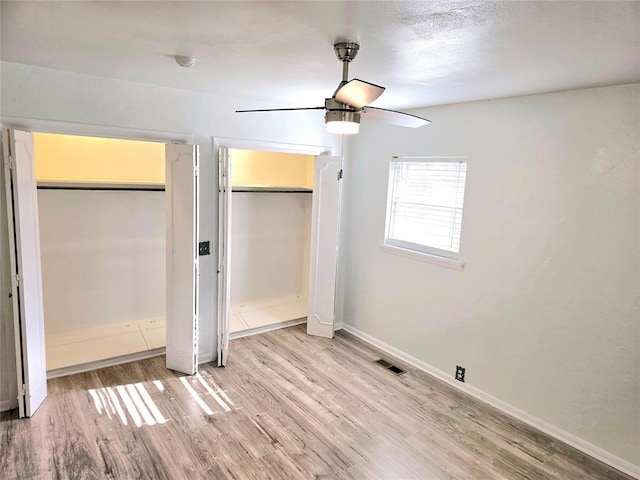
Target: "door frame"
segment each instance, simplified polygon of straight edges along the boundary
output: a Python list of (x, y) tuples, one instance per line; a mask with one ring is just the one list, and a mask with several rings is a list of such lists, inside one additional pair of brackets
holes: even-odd
[[(323, 145), (294, 144), (284, 142), (213, 136), (212, 140), (213, 148), (213, 162), (216, 167), (220, 162), (220, 148), (226, 148), (227, 150), (238, 149), (307, 155), (319, 156), (323, 155), (338, 156), (342, 159), (342, 152), (336, 153), (337, 148)], [(218, 257), (216, 261), (218, 266), (214, 292), (217, 292), (216, 319), (216, 330), (214, 352), (220, 352), (220, 344), (228, 344), (229, 338), (228, 321), (226, 331), (224, 331), (224, 317), (221, 311), (222, 306), (220, 300), (222, 294), (221, 285), (222, 272), (226, 270), (226, 265), (222, 265), (219, 258), (220, 244), (218, 244), (216, 249)], [(218, 206), (216, 210), (218, 215), (214, 223), (217, 227), (218, 237), (220, 243), (220, 234), (222, 230), (220, 214), (220, 192), (214, 188), (213, 194)], [(217, 358), (218, 367), (224, 367), (227, 359)], [(214, 185), (220, 185), (219, 169), (214, 167), (217, 179)], [(226, 227), (231, 229), (231, 224)]]
[(73, 135), (144, 141), (153, 141), (163, 143), (193, 143), (193, 134), (185, 132), (157, 131), (95, 124), (88, 124), (59, 121), (44, 120), (2, 116), (0, 120), (0, 125), (4, 128), (23, 130), (39, 133), (47, 133), (65, 135)]
[[(63, 135), (75, 135), (141, 141), (151, 141), (161, 143), (171, 143), (188, 144), (193, 143), (193, 134), (185, 132), (157, 131), (95, 124), (88, 124), (16, 117), (0, 116), (0, 130), (11, 129), (40, 133), (47, 133)], [(17, 399), (9, 405), (3, 403), (1, 407), (13, 408), (17, 407)], [(11, 378), (10, 383), (17, 383), (17, 378)], [(15, 349), (7, 353), (15, 356)], [(15, 346), (14, 342), (8, 342), (10, 347)], [(44, 356), (47, 352), (42, 352)]]

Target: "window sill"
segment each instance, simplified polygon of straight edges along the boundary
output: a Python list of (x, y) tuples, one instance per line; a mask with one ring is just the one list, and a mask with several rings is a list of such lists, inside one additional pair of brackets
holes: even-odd
[(385, 252), (411, 259), (417, 260), (452, 269), (462, 271), (465, 263), (461, 261), (415, 251), (384, 244), (380, 244), (381, 249)]

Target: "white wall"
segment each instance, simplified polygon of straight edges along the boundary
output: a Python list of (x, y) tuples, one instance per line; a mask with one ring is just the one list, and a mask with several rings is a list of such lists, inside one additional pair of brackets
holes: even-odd
[(296, 295), (304, 293), (306, 283), (310, 226), (311, 222), (311, 205), (312, 195), (308, 193), (265, 193), (233, 192), (232, 197), (231, 267), (231, 304), (236, 303)]
[[(13, 117), (166, 132), (181, 132), (193, 134), (194, 142), (200, 146), (201, 161), (200, 166), (201, 189), (200, 240), (212, 240), (212, 252), (217, 252), (217, 161), (212, 148), (212, 136), (331, 147), (337, 153), (340, 139), (325, 133), (322, 112), (271, 113), (248, 115), (234, 114), (235, 109), (246, 107), (277, 107), (277, 98), (269, 106), (263, 103), (110, 79), (5, 62), (0, 64), (0, 108), (3, 118)], [(200, 336), (199, 351), (201, 360), (210, 360), (215, 356), (216, 316), (217, 260), (215, 255), (201, 257), (200, 266), (203, 287), (200, 297)]]
[(38, 199), (45, 324), (47, 334), (161, 317), (165, 316), (165, 208), (163, 191), (39, 190)]
[[(640, 220), (639, 149), (640, 84), (443, 106), (419, 111), (434, 123), (416, 131), (367, 122), (349, 147), (346, 199), (347, 258), (344, 299), (344, 322), (453, 376), (457, 365), (465, 366), (468, 383), (636, 465), (640, 464)], [(379, 246), (384, 233), (388, 162), (391, 155), (460, 155), (469, 156), (461, 251), (466, 266), (462, 272), (386, 253)]]

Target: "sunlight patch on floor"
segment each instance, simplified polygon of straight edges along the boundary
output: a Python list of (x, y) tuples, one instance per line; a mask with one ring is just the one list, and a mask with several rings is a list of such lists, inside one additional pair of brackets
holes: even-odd
[(162, 413), (152, 395), (165, 397), (161, 401), (157, 398), (159, 404), (166, 401), (181, 401), (186, 402), (184, 410), (189, 411), (189, 407), (196, 406), (206, 415), (210, 416), (221, 413), (230, 412), (237, 408), (227, 392), (223, 390), (209, 377), (203, 377), (199, 372), (194, 375), (168, 379), (163, 381), (157, 380), (146, 382), (148, 387), (153, 386), (151, 394), (143, 383), (133, 383), (95, 389), (91, 389), (87, 391), (92, 401), (96, 411), (100, 416), (105, 415), (110, 419), (119, 420), (122, 425), (134, 425), (138, 427), (166, 424), (170, 419)]

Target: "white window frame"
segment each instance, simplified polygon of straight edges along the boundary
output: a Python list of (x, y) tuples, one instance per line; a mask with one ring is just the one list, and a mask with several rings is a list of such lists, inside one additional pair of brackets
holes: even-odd
[[(463, 163), (467, 164), (467, 157), (456, 156), (456, 157), (429, 156), (411, 157), (402, 157), (394, 156), (390, 158), (389, 166), (389, 170), (387, 198), (387, 209), (385, 223), (385, 232), (383, 246), (389, 248), (392, 253), (406, 253), (406, 256), (415, 258), (419, 256), (428, 261), (432, 258), (432, 262), (444, 266), (450, 266), (457, 269), (462, 269), (464, 264), (460, 260), (460, 251), (456, 252), (389, 237), (392, 220), (395, 182), (392, 167), (394, 163), (403, 162), (430, 163), (428, 162), (441, 163)], [(462, 209), (464, 209), (464, 199), (465, 193), (463, 190), (462, 205)], [(465, 178), (465, 191), (466, 189), (466, 176)]]

